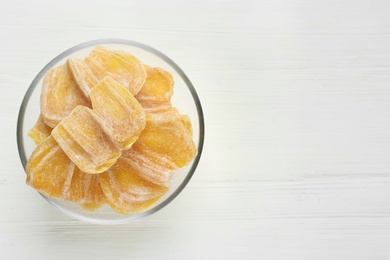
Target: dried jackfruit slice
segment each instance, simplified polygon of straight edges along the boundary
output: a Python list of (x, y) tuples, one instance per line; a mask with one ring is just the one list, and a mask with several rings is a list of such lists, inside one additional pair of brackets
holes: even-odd
[(88, 210), (95, 210), (101, 206), (106, 203), (104, 195), (99, 182), (98, 178), (96, 174), (90, 174), (83, 172), (76, 166), (71, 180), (71, 183), (67, 191), (63, 194), (62, 198), (71, 201), (75, 202), (79, 204), (84, 208)]
[(122, 156), (131, 164), (133, 168), (137, 169), (137, 174), (143, 178), (151, 182), (161, 186), (168, 186), (171, 178), (175, 171), (189, 163), (197, 153), (196, 148), (192, 140), (192, 128), (190, 119), (188, 116), (180, 114), (176, 109), (171, 109), (164, 112), (147, 114), (147, 124), (136, 143), (128, 151), (123, 151)]
[(67, 63), (75, 81), (76, 81), (81, 90), (86, 98), (89, 99), (89, 94), (91, 90), (95, 85), (99, 83), (101, 79), (94, 74), (86, 63), (82, 60), (74, 58), (68, 58)]
[(188, 130), (188, 125), (183, 124), (180, 114), (175, 108), (159, 113), (151, 113), (147, 114), (147, 119), (146, 126), (137, 141), (133, 146), (140, 151), (152, 151), (160, 156), (168, 159), (174, 163), (180, 168), (190, 163), (197, 153), (197, 149), (192, 139), (191, 133)]
[(72, 161), (84, 172), (94, 174), (103, 172), (113, 165), (120, 156), (122, 151), (112, 142), (110, 138), (101, 128), (98, 123), (99, 119), (94, 111), (86, 107), (79, 106), (74, 109), (70, 115), (62, 120), (52, 132), (52, 135), (59, 145)]
[(52, 136), (48, 136), (41, 144), (37, 146), (30, 157), (26, 167), (27, 178), (26, 182), (41, 193), (49, 197), (60, 198), (68, 189), (71, 182), (75, 166), (74, 164), (62, 150)]
[(137, 139), (140, 133), (144, 128), (146, 123), (145, 114), (143, 109), (139, 103), (129, 91), (118, 82), (109, 76), (107, 76), (104, 80), (91, 90), (90, 95), (94, 111), (99, 115), (101, 119), (100, 122), (104, 130), (112, 139), (116, 143), (123, 149), (128, 149)]
[(88, 57), (84, 58), (86, 63), (94, 73), (97, 77), (101, 79), (108, 75), (130, 90), (130, 91), (134, 96), (138, 93), (145, 81), (146, 77), (146, 73), (144, 68), (140, 61), (134, 56), (122, 51), (113, 51), (103, 47), (95, 47), (91, 52)]
[(89, 56), (83, 59), (83, 60), (90, 70), (98, 80), (99, 82), (105, 78), (108, 74), (104, 67), (100, 64), (98, 60), (94, 59), (93, 59)]
[(141, 211), (147, 208), (155, 202), (168, 191), (168, 188), (156, 185), (140, 177), (137, 173), (137, 169), (123, 157), (122, 157), (107, 171), (98, 175), (99, 181), (105, 196), (108, 203), (114, 210), (120, 214), (127, 214)]
[(38, 145), (51, 134), (52, 128), (47, 125), (44, 121), (42, 115), (40, 115), (35, 125), (29, 130), (28, 135), (34, 142)]
[(77, 106), (80, 105), (91, 107), (90, 101), (84, 96), (74, 79), (67, 64), (60, 65), (62, 66), (51, 69), (46, 75), (43, 81), (40, 102), (41, 113), (46, 124), (53, 128)]
[(85, 208), (90, 210), (98, 208), (105, 203), (105, 198), (96, 175), (88, 174), (81, 172), (62, 150), (53, 137), (49, 136), (35, 149), (28, 162), (26, 167), (27, 177), (27, 183), (44, 195), (54, 198), (60, 198), (78, 203)]
[(136, 171), (137, 174), (144, 179), (157, 185), (168, 187), (169, 186), (169, 182), (174, 173), (180, 168), (165, 156), (162, 156), (151, 149), (147, 149), (139, 150), (138, 146), (133, 146), (132, 148), (123, 152), (121, 158), (126, 159), (132, 166)]
[(172, 75), (167, 71), (161, 68), (157, 68), (146, 67), (147, 78), (139, 93), (135, 96), (145, 110), (152, 112), (155, 112), (171, 108), (171, 98), (173, 94), (173, 90), (174, 82)]

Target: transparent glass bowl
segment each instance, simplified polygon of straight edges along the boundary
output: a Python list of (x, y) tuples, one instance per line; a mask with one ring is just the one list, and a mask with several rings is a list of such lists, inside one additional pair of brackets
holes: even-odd
[(135, 221), (156, 212), (161, 209), (173, 200), (184, 188), (191, 178), (195, 171), (201, 156), (204, 139), (204, 121), (202, 109), (200, 101), (194, 87), (182, 69), (172, 60), (164, 54), (157, 50), (144, 44), (129, 40), (115, 39), (101, 39), (80, 44), (65, 51), (56, 57), (41, 70), (30, 85), (26, 93), (20, 108), (17, 125), (17, 141), (20, 158), (25, 169), (29, 157), (36, 146), (34, 142), (28, 137), (28, 132), (33, 126), (37, 120), (40, 113), (40, 106), (39, 102), (43, 77), (50, 69), (64, 63), (69, 57), (82, 58), (86, 57), (95, 46), (102, 46), (116, 50), (122, 50), (132, 54), (137, 57), (140, 61), (153, 67), (160, 67), (170, 72), (175, 80), (174, 93), (172, 99), (172, 105), (178, 108), (181, 113), (188, 115), (191, 119), (193, 130), (193, 137), (194, 141), (197, 145), (198, 153), (196, 157), (189, 165), (175, 173), (170, 183), (170, 189), (161, 199), (148, 209), (134, 214), (124, 215), (120, 215), (116, 213), (107, 205), (94, 212), (84, 210), (77, 204), (60, 199), (55, 199), (47, 197), (41, 194), (45, 199), (62, 212), (76, 219), (92, 223), (101, 224), (120, 224)]

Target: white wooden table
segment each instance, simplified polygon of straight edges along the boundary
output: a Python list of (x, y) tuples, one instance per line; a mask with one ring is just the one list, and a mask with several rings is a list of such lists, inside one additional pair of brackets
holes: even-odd
[[(343, 0), (339, 1), (299, 0), (230, 1), (214, 0), (188, 1), (169, 0), (163, 1), (84, 1), (14, 0), (0, 3), (0, 116), (1, 120), (0, 177), (0, 259), (271, 259), (290, 260), (355, 259), (390, 259), (390, 2), (386, 0)], [(79, 43), (98, 38), (123, 38), (143, 42), (167, 54), (185, 70), (198, 91), (204, 110), (206, 125), (206, 137), (203, 155), (195, 175), (184, 191), (166, 208), (139, 222), (118, 226), (100, 226), (83, 223), (65, 216), (41, 198), (39, 194), (25, 184), (25, 175), (18, 156), (16, 141), (16, 123), (19, 107), (27, 87), (43, 66), (59, 53)]]

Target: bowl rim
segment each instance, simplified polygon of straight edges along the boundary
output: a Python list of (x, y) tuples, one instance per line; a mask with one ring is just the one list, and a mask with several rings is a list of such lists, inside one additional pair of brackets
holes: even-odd
[(138, 48), (151, 53), (159, 57), (175, 70), (183, 80), (190, 92), (194, 101), (197, 110), (199, 125), (199, 138), (197, 146), (198, 152), (192, 163), (192, 165), (183, 181), (173, 193), (158, 205), (147, 210), (135, 216), (130, 214), (114, 220), (89, 217), (71, 211), (61, 205), (54, 199), (48, 197), (38, 192), (45, 199), (56, 208), (66, 215), (79, 220), (95, 224), (109, 225), (122, 224), (133, 222), (155, 213), (165, 207), (177, 197), (189, 182), (193, 175), (199, 163), (204, 145), (205, 129), (204, 116), (203, 111), (199, 97), (193, 85), (188, 77), (180, 67), (169, 57), (160, 51), (150, 46), (143, 43), (131, 40), (112, 38), (103, 38), (89, 41), (76, 45), (64, 51), (54, 58), (37, 74), (28, 88), (21, 104), (18, 115), (16, 136), (19, 156), (25, 172), (27, 161), (28, 161), (24, 147), (24, 138), (23, 134), (24, 120), (26, 109), (31, 96), (40, 81), (48, 71), (50, 69), (61, 60), (77, 51), (99, 45), (110, 44), (117, 44), (126, 45)]

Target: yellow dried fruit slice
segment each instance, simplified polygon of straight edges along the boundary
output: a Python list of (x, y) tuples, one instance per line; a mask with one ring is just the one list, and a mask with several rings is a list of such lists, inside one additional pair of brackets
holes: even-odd
[(75, 108), (76, 106), (81, 105), (89, 107), (91, 106), (90, 102), (84, 95), (75, 81), (67, 64), (65, 64), (58, 67), (51, 69), (46, 75), (43, 81), (40, 102), (41, 113), (46, 124), (53, 128)]
[(146, 67), (147, 76), (146, 80), (139, 93), (135, 96), (145, 110), (152, 112), (155, 112), (171, 108), (171, 97), (173, 93), (174, 80), (171, 74), (167, 71), (161, 68), (156, 68)]
[(93, 59), (89, 56), (88, 56), (83, 60), (90, 70), (92, 72), (99, 82), (105, 78), (108, 74), (104, 67), (100, 64), (98, 60), (94, 59)]
[(146, 77), (146, 73), (143, 66), (139, 60), (135, 57), (125, 52), (119, 51), (113, 51), (103, 47), (95, 47), (91, 52), (88, 57), (85, 58), (85, 61), (90, 68), (95, 74), (99, 78), (103, 78), (108, 75), (110, 76), (128, 89), (134, 96), (138, 93), (145, 81)]
[(97, 175), (104, 194), (108, 203), (114, 210), (120, 214), (125, 214), (137, 212), (145, 209), (151, 205), (167, 192), (168, 188), (156, 185), (140, 177), (137, 173), (137, 169), (134, 168), (132, 164), (128, 162), (125, 158), (121, 157), (109, 170), (101, 174)]
[(101, 119), (100, 122), (102, 127), (111, 138), (116, 143), (123, 149), (128, 149), (137, 139), (140, 133), (144, 128), (146, 123), (145, 114), (143, 109), (139, 103), (129, 91), (118, 82), (109, 76), (107, 76), (104, 80), (91, 90), (90, 95), (94, 111), (99, 115)]
[(41, 193), (47, 196), (57, 198), (61, 197), (67, 191), (72, 179), (73, 173), (75, 168), (74, 164), (62, 150), (52, 136), (48, 136), (41, 144), (37, 146), (30, 157), (26, 166), (27, 180), (26, 182)]
[(62, 198), (71, 201), (75, 202), (79, 204), (84, 208), (90, 210), (95, 210), (101, 207), (105, 202), (105, 197), (101, 188), (98, 178), (96, 174), (90, 174), (83, 172), (76, 166), (74, 171), (69, 188), (63, 195)]
[(79, 106), (74, 109), (70, 115), (62, 120), (52, 132), (52, 135), (59, 145), (68, 156), (82, 171), (93, 174), (101, 173), (114, 164), (121, 154), (120, 149), (112, 142), (110, 138), (100, 127), (98, 121), (98, 117), (94, 111), (86, 107)]
[(130, 149), (123, 152), (121, 158), (126, 159), (132, 166), (135, 169), (137, 174), (144, 179), (157, 185), (169, 187), (169, 182), (175, 171), (176, 171), (180, 168), (178, 166), (166, 157), (159, 154), (155, 152), (151, 149), (145, 149), (141, 150), (135, 145)]
[(35, 149), (28, 162), (26, 167), (27, 177), (27, 183), (44, 195), (54, 198), (60, 198), (79, 203), (82, 206), (91, 210), (100, 207), (105, 203), (105, 198), (96, 175), (88, 174), (81, 172), (62, 150), (53, 137), (49, 136)]
[(72, 74), (74, 79), (80, 88), (86, 98), (89, 99), (89, 94), (91, 90), (95, 85), (99, 83), (101, 79), (96, 76), (85, 62), (82, 60), (74, 58), (67, 59), (67, 63)]
[(189, 127), (183, 124), (180, 114), (176, 109), (170, 109), (166, 111), (158, 113), (151, 113), (147, 114), (147, 119), (146, 126), (137, 141), (133, 146), (140, 151), (152, 151), (160, 156), (168, 159), (181, 168), (188, 164), (197, 155), (197, 149), (188, 130)]
[(36, 123), (33, 127), (33, 128), (29, 130), (28, 134), (31, 139), (38, 145), (39, 144), (51, 134), (52, 128), (47, 125), (44, 121), (42, 115), (40, 115)]

